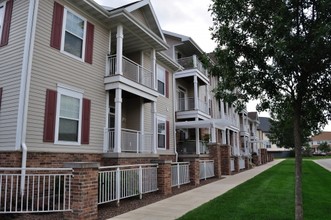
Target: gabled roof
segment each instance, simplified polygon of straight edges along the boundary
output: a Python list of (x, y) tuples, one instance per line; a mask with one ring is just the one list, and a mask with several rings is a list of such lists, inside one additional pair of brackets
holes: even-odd
[(204, 52), (192, 38), (187, 36), (175, 33), (169, 31), (163, 30), (164, 35), (167, 35), (176, 38), (180, 41), (181, 41), (181, 44), (175, 46), (182, 52), (185, 52), (189, 54), (190, 55), (196, 54), (197, 55), (202, 55)]
[(258, 113), (256, 112), (248, 112), (248, 118), (252, 120), (253, 121), (259, 121)]
[(259, 123), (258, 129), (264, 132), (265, 133), (269, 133), (270, 131), (271, 124), (270, 123), (271, 119), (267, 117), (259, 117), (260, 125)]
[(150, 19), (145, 19), (145, 21), (148, 25), (148, 28), (164, 41), (165, 41), (165, 39), (161, 28), (157, 18), (154, 10), (150, 2), (150, 0), (140, 0), (142, 1), (137, 1), (124, 5), (120, 7), (114, 8), (109, 11), (112, 14), (116, 14), (122, 11), (126, 11), (130, 13), (131, 13), (137, 10), (142, 10), (145, 16), (146, 17)]
[(331, 132), (328, 132), (324, 131), (320, 133), (321, 134), (316, 135), (311, 138), (313, 142), (314, 141), (331, 141)]

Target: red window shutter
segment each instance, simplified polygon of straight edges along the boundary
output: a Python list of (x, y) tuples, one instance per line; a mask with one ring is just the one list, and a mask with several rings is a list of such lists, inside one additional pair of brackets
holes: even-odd
[(86, 37), (85, 52), (85, 62), (92, 64), (93, 47), (94, 35), (94, 25), (88, 22), (87, 23)]
[(60, 4), (56, 2), (54, 2), (53, 15), (52, 27), (51, 36), (50, 46), (56, 49), (60, 50), (61, 45), (62, 29), (63, 21), (64, 7)]
[(83, 100), (82, 117), (82, 122), (81, 139), (81, 144), (89, 144), (89, 140), (90, 126), (90, 117), (91, 101), (87, 99), (84, 98)]
[(55, 130), (56, 113), (57, 93), (56, 91), (47, 89), (46, 94), (45, 110), (44, 121), (44, 132), (43, 141), (46, 142), (54, 142)]
[(165, 94), (168, 99), (169, 97), (169, 72), (167, 71), (165, 71), (165, 82), (166, 86), (165, 84), (166, 89), (165, 93), (167, 94)]
[(170, 125), (169, 121), (166, 121), (166, 149), (170, 149)]
[(0, 91), (0, 111), (1, 109), (2, 97), (3, 89), (1, 86)]
[(5, 12), (3, 24), (2, 36), (1, 37), (0, 47), (7, 45), (9, 40), (9, 36), (12, 13), (13, 5), (13, 0), (10, 0), (6, 2)]

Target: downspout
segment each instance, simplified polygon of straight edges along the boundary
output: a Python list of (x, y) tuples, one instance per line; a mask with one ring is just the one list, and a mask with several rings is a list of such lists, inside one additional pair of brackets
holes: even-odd
[(30, 0), (26, 35), (24, 49), (22, 68), (22, 81), (26, 84), (22, 88), (24, 98), (23, 109), (22, 125), (21, 142), (22, 155), (21, 172), (21, 188), (20, 188), (22, 197), (24, 195), (25, 183), (26, 170), (27, 154), (28, 151), (26, 143), (26, 134), (27, 124), (28, 106), (29, 98), (30, 84), (31, 76), (32, 56), (34, 44), (35, 32), (36, 27), (37, 11), (39, 0)]
[(172, 74), (173, 86), (173, 111), (172, 109), (173, 115), (173, 129), (174, 127), (173, 131), (174, 149), (176, 157), (176, 161), (174, 162), (178, 162), (178, 154), (177, 149), (176, 132), (176, 112), (175, 114), (176, 110), (176, 84), (175, 80), (174, 73)]

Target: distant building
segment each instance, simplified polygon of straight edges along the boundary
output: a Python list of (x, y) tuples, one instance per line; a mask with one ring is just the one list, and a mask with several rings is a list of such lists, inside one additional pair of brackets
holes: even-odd
[(289, 149), (279, 147), (275, 144), (271, 142), (269, 138), (271, 125), (271, 119), (268, 117), (259, 117), (260, 125), (259, 123), (258, 129), (260, 132), (260, 141), (261, 139), (263, 143), (267, 149), (267, 151), (272, 153), (272, 154), (275, 158), (280, 157), (285, 157), (289, 156)]
[(313, 148), (313, 152), (319, 152), (318, 147), (321, 143), (325, 142), (329, 144), (330, 146), (331, 144), (331, 132), (327, 131), (324, 131), (319, 134), (312, 137), (310, 143), (309, 141), (309, 145)]

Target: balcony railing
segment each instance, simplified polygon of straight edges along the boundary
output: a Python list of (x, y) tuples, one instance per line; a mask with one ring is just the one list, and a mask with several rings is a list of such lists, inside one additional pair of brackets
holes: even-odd
[(198, 105), (199, 106), (195, 107), (195, 98), (193, 97), (188, 97), (186, 98), (179, 98), (178, 101), (178, 111), (186, 111), (195, 110), (199, 110), (205, 113), (209, 114), (209, 109), (208, 102), (206, 102), (203, 100), (198, 99)]
[(193, 56), (181, 58), (176, 61), (185, 69), (198, 69), (203, 75), (208, 76), (207, 71), (203, 66), (202, 62), (200, 61), (199, 60), (196, 55), (193, 55)]
[[(177, 150), (179, 154), (185, 155), (190, 154), (197, 154), (196, 149), (196, 141), (194, 140), (187, 140), (183, 142), (180, 142), (178, 145), (178, 150)], [(205, 141), (199, 141), (199, 146), (200, 154), (209, 154), (209, 150)]]
[[(145, 86), (149, 88), (154, 89), (154, 79), (152, 71), (147, 69), (131, 60), (123, 56), (122, 63), (122, 68), (123, 76), (135, 82)], [(109, 63), (109, 67), (108, 76), (112, 76), (116, 75), (116, 71), (117, 67), (116, 68), (117, 63), (117, 59), (116, 55), (113, 55), (108, 57)]]
[[(152, 153), (153, 151), (153, 134), (151, 133), (147, 133), (141, 134), (141, 132), (139, 131), (127, 129), (122, 129), (121, 132), (121, 152), (138, 153)], [(109, 128), (108, 130), (107, 128), (108, 151), (110, 152), (114, 152), (114, 148), (115, 134), (114, 128)]]
[(189, 162), (175, 162), (171, 164), (171, 177), (172, 181), (171, 183), (172, 187), (176, 186), (180, 187), (180, 185), (182, 185), (186, 184), (190, 182), (189, 171)]

